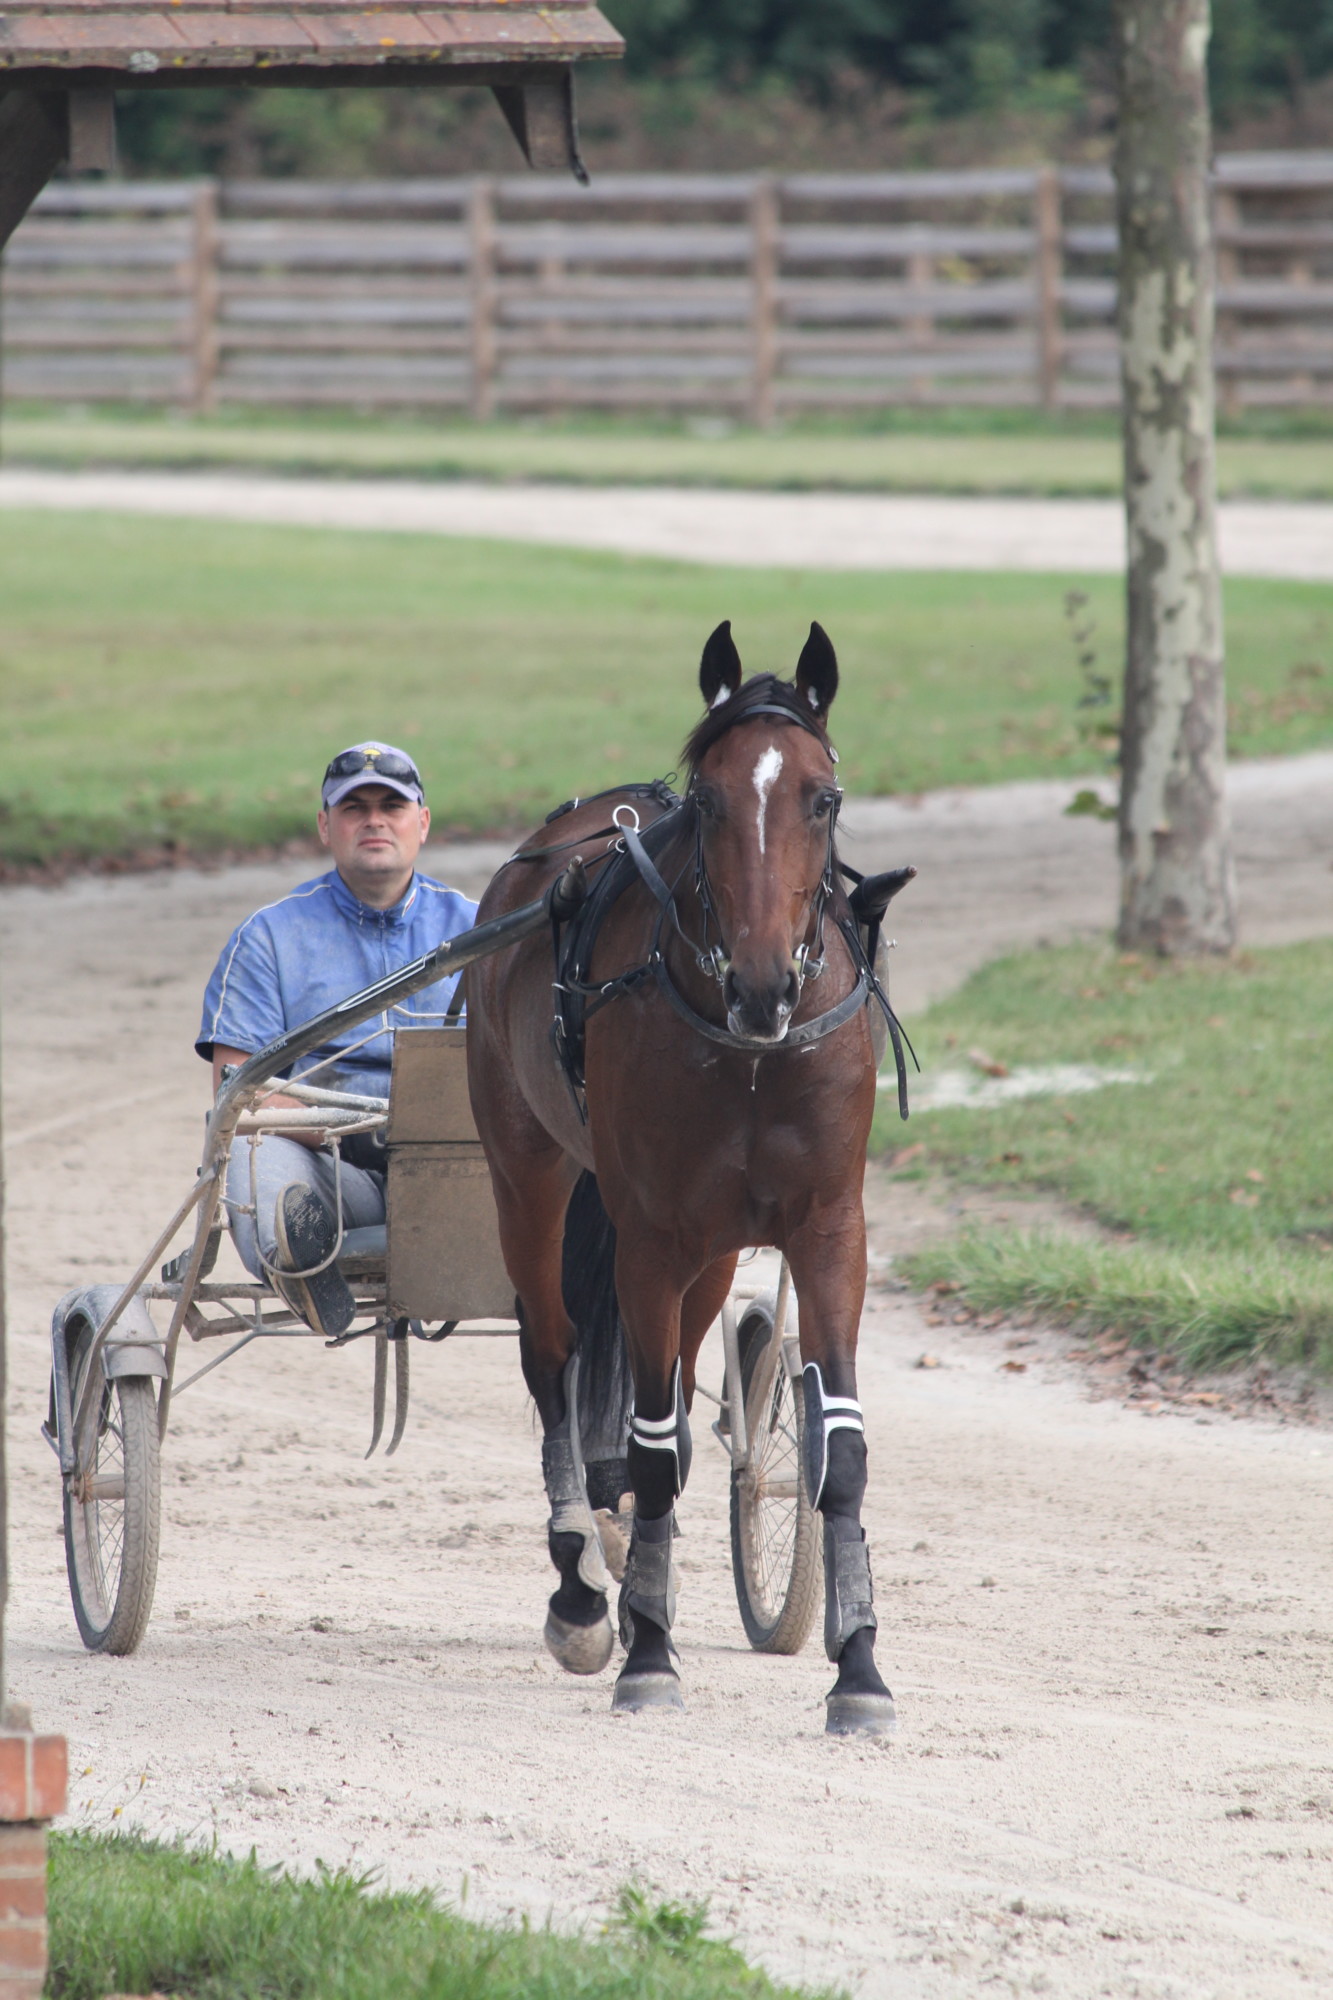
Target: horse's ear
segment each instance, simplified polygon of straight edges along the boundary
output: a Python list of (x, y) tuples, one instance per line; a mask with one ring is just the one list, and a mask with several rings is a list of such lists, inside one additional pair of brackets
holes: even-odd
[(731, 634), (731, 620), (725, 620), (712, 632), (705, 645), (701, 659), (699, 681), (705, 704), (710, 709), (720, 706), (738, 690), (742, 677), (741, 661)]
[(796, 671), (796, 688), (821, 721), (826, 717), (837, 692), (839, 677), (836, 653), (827, 633), (817, 622), (812, 622), (809, 636), (801, 652)]

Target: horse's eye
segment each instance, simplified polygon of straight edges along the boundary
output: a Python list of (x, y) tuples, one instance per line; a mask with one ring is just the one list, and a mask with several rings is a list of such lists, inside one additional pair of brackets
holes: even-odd
[(700, 791), (696, 795), (698, 809), (701, 815), (711, 818), (717, 818), (717, 801), (711, 793)]
[(829, 790), (819, 794), (814, 801), (813, 810), (815, 817), (820, 818), (828, 817), (833, 808), (835, 801), (835, 794)]

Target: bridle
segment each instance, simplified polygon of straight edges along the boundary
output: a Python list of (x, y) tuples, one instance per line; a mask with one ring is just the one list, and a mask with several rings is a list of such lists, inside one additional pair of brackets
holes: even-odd
[[(875, 966), (881, 910), (866, 917), (866, 938), (851, 900), (844, 913), (835, 909), (839, 875), (860, 886), (863, 876), (836, 857), (836, 827), (844, 794), (835, 783), (828, 821), (827, 849), (805, 937), (794, 953), (798, 979), (797, 1006), (806, 980), (817, 980), (826, 969), (825, 932), (830, 909), (856, 972), (855, 984), (844, 998), (810, 1020), (790, 1026), (780, 1042), (747, 1037), (703, 1015), (678, 988), (667, 960), (667, 946), (673, 933), (703, 973), (723, 987), (731, 962), (706, 865), (702, 819), (694, 778), (683, 799), (662, 782), (614, 789), (598, 797), (618, 797), (608, 825), (567, 842), (517, 850), (511, 862), (548, 861), (554, 852), (609, 836), (609, 845), (597, 859), (608, 871), (571, 924), (553, 923), (556, 966), (554, 1039), (557, 1054), (582, 1119), (582, 1039), (585, 1020), (615, 999), (652, 981), (676, 1014), (698, 1035), (730, 1050), (757, 1058), (803, 1050), (839, 1030), (872, 1002), (882, 1010), (895, 1058), (900, 1115), (907, 1117), (907, 1083), (902, 1030)], [(584, 973), (601, 918), (632, 876), (620, 872), (628, 866), (654, 897), (658, 911), (646, 959), (605, 981), (589, 981)], [(702, 912), (702, 937), (692, 937), (681, 921), (676, 895), (690, 865), (688, 858), (668, 885), (653, 856), (668, 846), (687, 812), (694, 812), (693, 885)], [(836, 765), (838, 755), (822, 730), (794, 706), (759, 701), (744, 707), (733, 727), (767, 713), (808, 730)], [(666, 808), (645, 829), (626, 792)], [(548, 817), (553, 821), (587, 800), (573, 800)]]
[[(732, 963), (708, 874), (704, 845), (704, 815), (698, 802), (697, 777), (693, 778), (681, 806), (693, 809), (695, 818), (693, 886), (702, 916), (703, 941), (692, 940), (683, 928), (675, 902), (675, 884), (669, 891), (641, 843), (638, 812), (631, 806), (618, 807), (611, 816), (640, 875), (659, 902), (660, 912), (649, 959), (656, 955), (662, 968), (658, 983), (670, 977), (661, 954), (662, 934), (668, 922), (694, 959), (700, 971), (724, 988)], [(825, 970), (825, 918), (834, 895), (837, 864), (835, 846), (837, 822), (843, 799), (842, 788), (834, 782), (827, 822), (827, 842), (823, 870), (813, 897), (807, 934), (793, 952), (797, 980), (796, 1009), (807, 978), (817, 980)], [(821, 731), (793, 709), (773, 703), (758, 703), (746, 709), (741, 721), (768, 714), (799, 725), (813, 735), (836, 768), (838, 754)], [(781, 1044), (739, 1036), (728, 1027), (721, 1035), (729, 1044), (764, 1051), (785, 1045), (797, 1031), (792, 1029)], [(689, 1008), (692, 1023), (717, 1035), (716, 1025)], [(668, 997), (689, 1007), (671, 981)], [(864, 1003), (867, 991), (858, 981), (857, 1006)], [(832, 1025), (839, 1026), (858, 1009), (854, 1007)], [(821, 1026), (820, 1034), (806, 1037), (807, 1042), (833, 1030)]]

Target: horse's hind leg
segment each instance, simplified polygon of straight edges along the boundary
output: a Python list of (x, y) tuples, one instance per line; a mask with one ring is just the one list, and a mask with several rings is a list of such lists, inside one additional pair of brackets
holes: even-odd
[(787, 1252), (799, 1301), (804, 1404), (805, 1475), (812, 1505), (823, 1514), (826, 1594), (825, 1643), (829, 1659), (838, 1667), (837, 1679), (825, 1702), (829, 1734), (886, 1734), (896, 1725), (893, 1701), (874, 1660), (876, 1625), (868, 1545), (860, 1517), (867, 1477), (867, 1453), (855, 1371), (855, 1349), (865, 1282), (865, 1235), (860, 1201), (839, 1215), (824, 1211), (791, 1234)]
[(561, 1580), (549, 1603), (544, 1635), (548, 1648), (563, 1667), (578, 1674), (596, 1674), (608, 1664), (614, 1643), (607, 1602), (608, 1581), (602, 1547), (588, 1502), (578, 1432), (578, 1364), (575, 1329), (565, 1309), (561, 1278), (565, 1217), (576, 1172), (560, 1150), (553, 1147), (493, 1175), (503, 1253), (517, 1293), (522, 1369), (543, 1425), (542, 1466), (550, 1509), (547, 1547)]

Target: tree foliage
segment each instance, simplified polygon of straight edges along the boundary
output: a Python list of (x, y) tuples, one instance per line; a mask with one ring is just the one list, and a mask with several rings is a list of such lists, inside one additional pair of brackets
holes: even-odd
[[(817, 91), (831, 91), (847, 70), (878, 76), (907, 89), (929, 89), (943, 110), (978, 109), (1101, 59), (1109, 41), (1110, 0), (823, 0), (816, 8), (806, 0), (609, 0), (609, 10), (628, 40), (630, 69), (644, 75), (674, 69), (737, 85), (773, 75)], [(1214, 0), (1213, 81), (1215, 99), (1222, 109), (1237, 108), (1265, 95), (1291, 93), (1305, 80), (1333, 69), (1333, 0)]]
[[(1110, 0), (694, 0), (602, 0), (627, 42), (625, 72), (594, 64), (583, 93), (592, 155), (608, 160), (608, 127), (639, 134), (626, 164), (758, 164), (785, 146), (788, 160), (799, 123), (806, 165), (837, 165), (860, 144), (875, 148), (893, 96), (919, 132), (936, 121), (973, 121), (963, 152), (975, 158), (995, 143), (989, 120), (1011, 113), (1049, 149), (1062, 126), (1104, 131), (1110, 99)], [(131, 172), (347, 175), (512, 170), (512, 144), (477, 93), (444, 91), (233, 91), (214, 89), (166, 93), (124, 92), (119, 110), (122, 157)], [(1333, 0), (1213, 0), (1212, 103), (1218, 125), (1299, 102), (1306, 84), (1333, 70)]]

